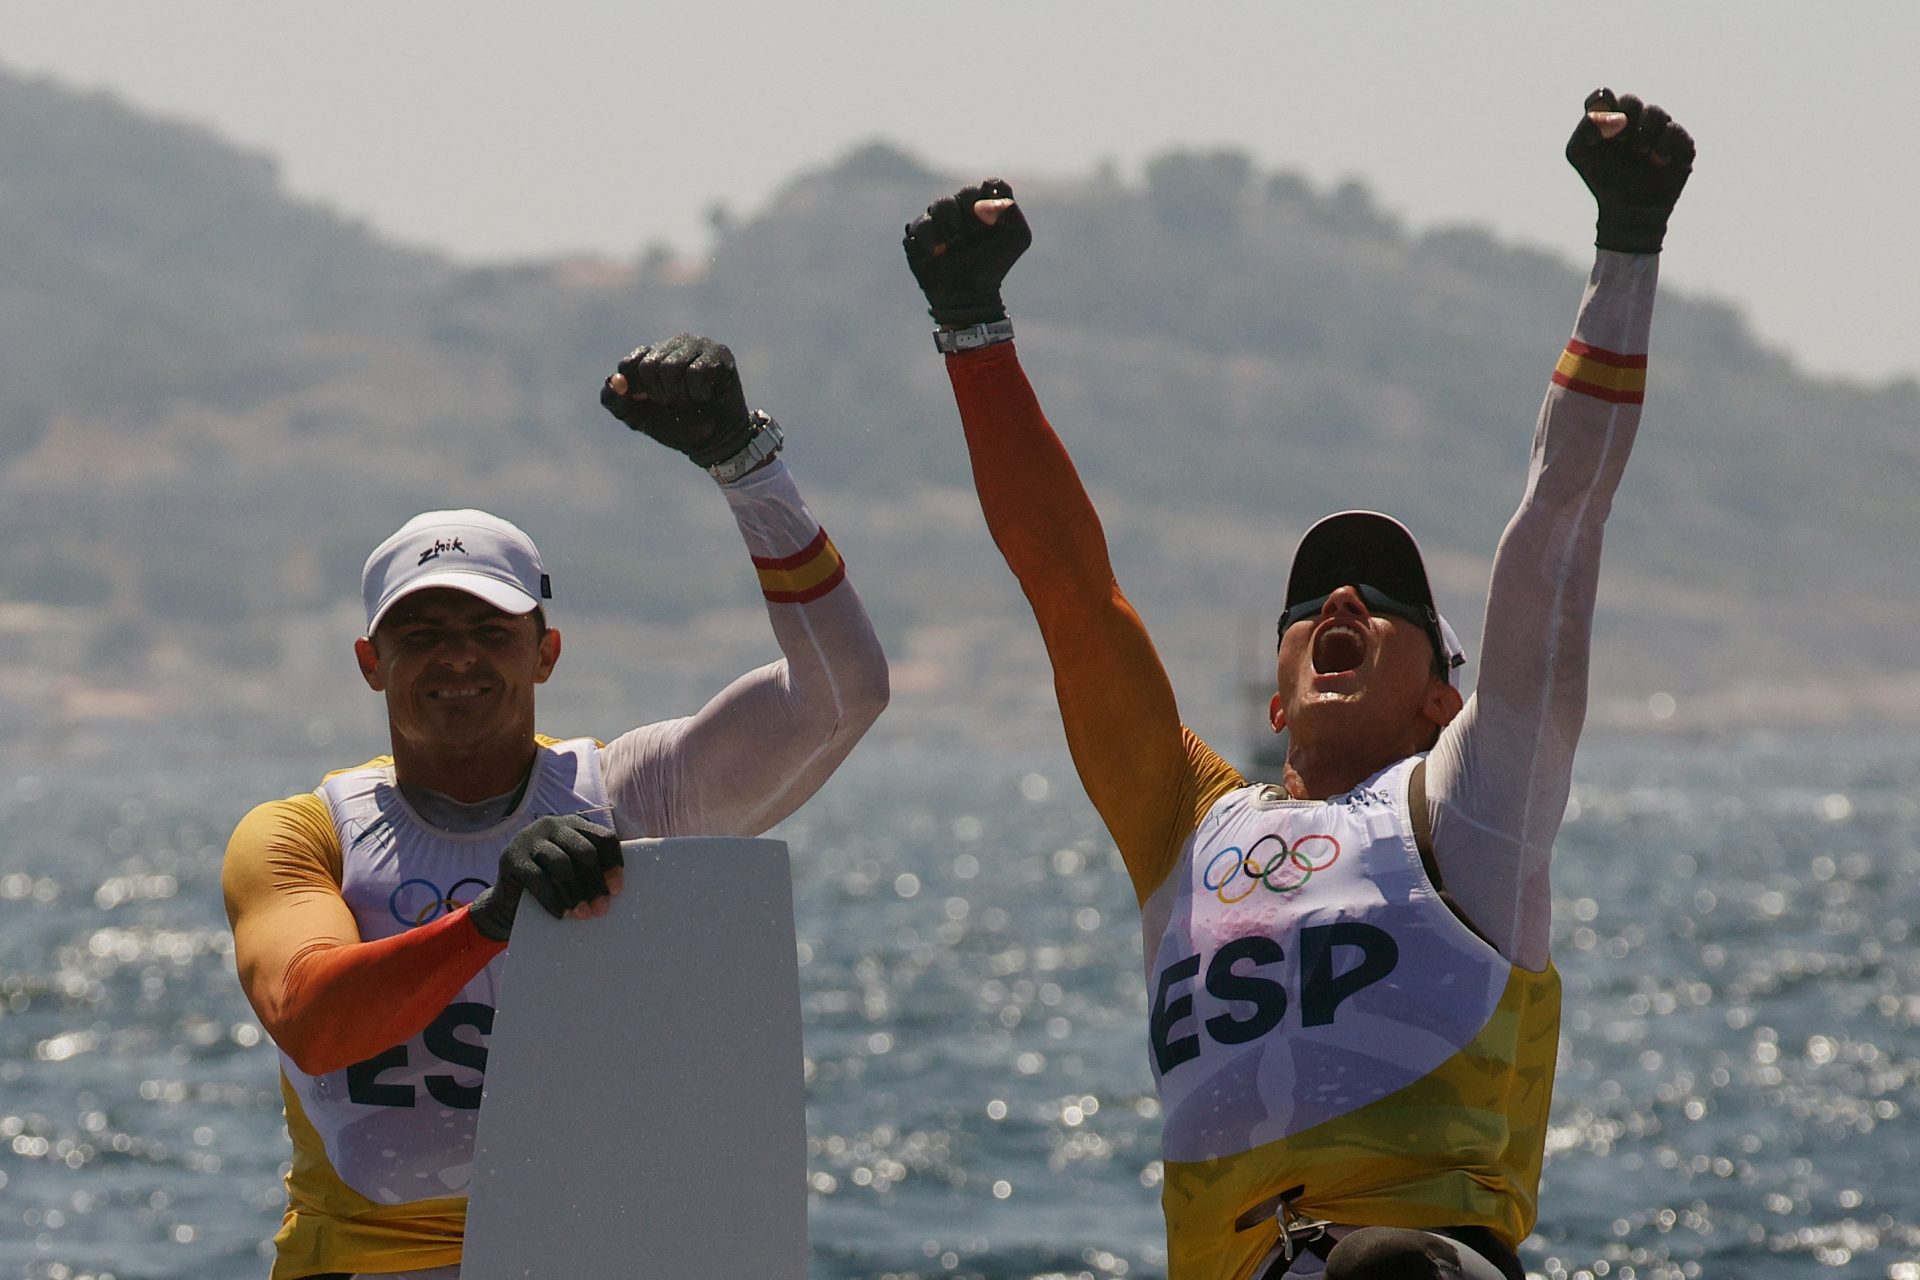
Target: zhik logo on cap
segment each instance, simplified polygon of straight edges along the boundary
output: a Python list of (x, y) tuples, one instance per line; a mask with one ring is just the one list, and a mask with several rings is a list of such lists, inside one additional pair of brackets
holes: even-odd
[(461, 539), (457, 537), (450, 540), (437, 539), (420, 554), (417, 564), (424, 565), (427, 561), (436, 558), (444, 552), (458, 552), (464, 555), (469, 554)]

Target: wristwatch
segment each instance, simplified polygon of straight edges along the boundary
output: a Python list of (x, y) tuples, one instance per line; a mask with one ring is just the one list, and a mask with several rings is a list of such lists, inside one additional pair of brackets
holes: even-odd
[(936, 329), (933, 334), (937, 351), (948, 354), (969, 351), (1011, 340), (1015, 334), (1010, 317), (983, 323), (957, 329)]
[(762, 410), (752, 410), (749, 415), (751, 434), (747, 444), (733, 456), (708, 466), (706, 470), (721, 484), (731, 483), (746, 475), (767, 458), (779, 452), (784, 442), (784, 436), (776, 420)]

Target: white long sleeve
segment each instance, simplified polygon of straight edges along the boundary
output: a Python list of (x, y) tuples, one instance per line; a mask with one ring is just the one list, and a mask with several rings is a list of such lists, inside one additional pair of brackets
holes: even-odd
[(1502, 537), (1493, 563), (1477, 689), (1428, 756), (1427, 785), (1435, 858), (1445, 885), (1467, 915), (1510, 960), (1535, 971), (1547, 964), (1551, 898), (1550, 857), (1570, 790), (1574, 752), (1586, 711), (1590, 639), (1604, 524), (1639, 425), (1659, 257), (1599, 252), (1573, 332), (1539, 415), (1525, 496)]
[(738, 677), (692, 716), (647, 725), (622, 735), (603, 748), (601, 760), (621, 837), (696, 835), (757, 835), (793, 812), (823, 784), (879, 715), (888, 700), (888, 668), (873, 628), (830, 539), (804, 503), (783, 461), (778, 459), (723, 489), (754, 562), (782, 659)]

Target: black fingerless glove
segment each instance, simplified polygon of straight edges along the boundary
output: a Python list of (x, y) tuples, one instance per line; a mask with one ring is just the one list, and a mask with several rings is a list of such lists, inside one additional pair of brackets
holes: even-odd
[(1669, 216), (1691, 173), (1696, 148), (1692, 137), (1663, 110), (1628, 94), (1617, 98), (1610, 89), (1600, 88), (1586, 98), (1585, 111), (1618, 111), (1627, 117), (1626, 127), (1609, 139), (1585, 113), (1566, 146), (1566, 156), (1594, 195), (1598, 208), (1596, 243), (1597, 248), (1641, 255), (1660, 252)]
[(1008, 318), (1000, 290), (1007, 273), (1032, 242), (1031, 230), (1018, 203), (1002, 211), (992, 226), (982, 221), (973, 208), (978, 201), (1013, 197), (1010, 185), (997, 179), (990, 179), (932, 203), (925, 214), (906, 227), (903, 243), (909, 265), (929, 305), (929, 313), (942, 328), (963, 328)]
[(638, 347), (616, 366), (628, 384), (625, 394), (615, 391), (609, 378), (600, 395), (602, 406), (630, 428), (686, 455), (703, 468), (739, 455), (752, 437), (753, 427), (733, 354), (725, 344), (683, 333), (660, 345)]
[(468, 912), (481, 934), (496, 941), (508, 941), (522, 893), (530, 893), (550, 915), (559, 918), (570, 909), (608, 894), (607, 872), (624, 865), (619, 839), (611, 830), (577, 814), (538, 818), (514, 837), (500, 857), (496, 881), (473, 899)]

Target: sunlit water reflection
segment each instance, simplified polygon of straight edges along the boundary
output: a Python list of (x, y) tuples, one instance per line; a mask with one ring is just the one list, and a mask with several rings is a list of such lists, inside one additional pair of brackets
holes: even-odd
[[(1909, 934), (1920, 905), (1920, 739), (1719, 742), (1597, 739), (1586, 745), (1557, 863), (1555, 948), (1568, 999), (1540, 1230), (1523, 1253), (1542, 1277), (1806, 1276), (1809, 1272), (1919, 1280), (1920, 948)], [(810, 1187), (816, 1280), (1163, 1276), (1156, 1107), (1147, 1074), (1138, 918), (1114, 853), (1062, 759), (943, 756), (865, 752), (782, 834), (794, 845), (810, 1099)], [(0, 1277), (262, 1277), (262, 1241), (277, 1225), (286, 1148), (271, 1052), (238, 992), (218, 895), (219, 852), (230, 824), (251, 801), (307, 786), (326, 760), (177, 761), (122, 769), (38, 767), (0, 786)]]

